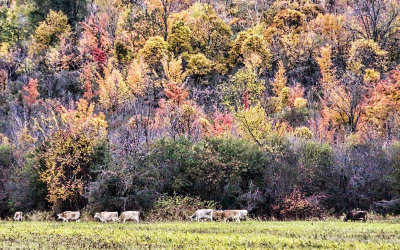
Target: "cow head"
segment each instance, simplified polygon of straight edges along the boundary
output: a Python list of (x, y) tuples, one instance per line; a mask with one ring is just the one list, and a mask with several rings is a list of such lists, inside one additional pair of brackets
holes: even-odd
[(58, 220), (63, 219), (64, 215), (63, 217), (63, 213), (61, 213), (57, 214), (58, 219), (57, 217)]
[(94, 218), (95, 220), (96, 218), (100, 220), (100, 213), (95, 213)]

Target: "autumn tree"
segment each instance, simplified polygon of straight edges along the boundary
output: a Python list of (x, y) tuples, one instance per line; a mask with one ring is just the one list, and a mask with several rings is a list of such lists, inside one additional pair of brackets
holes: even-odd
[(225, 71), (226, 63), (226, 58), (228, 57), (230, 38), (232, 34), (230, 27), (219, 18), (211, 5), (197, 3), (192, 5), (189, 11), (190, 17), (188, 21), (188, 25), (191, 30), (191, 45), (195, 52), (199, 52), (212, 59), (219, 64), (218, 67), (222, 73)]
[(395, 69), (384, 79), (378, 82), (375, 88), (371, 89), (366, 100), (366, 110), (362, 120), (363, 124), (363, 133), (368, 138), (384, 137), (389, 139), (394, 138), (398, 138), (400, 131), (400, 118), (399, 114), (400, 104), (400, 74), (399, 69)]
[(355, 34), (360, 35), (365, 39), (370, 39), (382, 46), (386, 46), (385, 45), (393, 34), (397, 32), (396, 29), (398, 29), (400, 24), (398, 18), (400, 14), (400, 6), (397, 1), (389, 0), (358, 0), (351, 3), (354, 10), (354, 17), (357, 22), (352, 23), (348, 26)]
[(182, 21), (176, 21), (173, 25), (167, 39), (169, 48), (170, 51), (174, 53), (175, 56), (178, 56), (186, 52), (192, 52), (193, 48), (192, 48), (190, 43), (191, 31), (189, 27), (185, 25)]
[(350, 73), (341, 80), (337, 80), (336, 71), (332, 64), (331, 57), (331, 47), (325, 47), (321, 49), (321, 57), (317, 59), (322, 74), (321, 85), (323, 92), (321, 97), (323, 106), (322, 115), (324, 117), (325, 125), (328, 129), (337, 130), (344, 129), (349, 132), (356, 132), (362, 115), (365, 111), (363, 103), (365, 95), (368, 90), (366, 86), (363, 83), (363, 78), (361, 78), (356, 75)]
[(162, 37), (158, 36), (154, 37), (150, 37), (147, 41), (140, 53), (143, 58), (144, 62), (147, 64), (150, 69), (150, 70), (154, 70), (157, 72), (161, 72), (162, 68), (163, 60), (164, 62), (167, 58), (168, 54), (168, 43), (164, 41)]
[(24, 88), (25, 93), (23, 97), (24, 103), (25, 104), (27, 108), (29, 108), (36, 102), (38, 97), (39, 97), (38, 86), (38, 81), (37, 79), (33, 79), (31, 78), (28, 83)]
[(34, 35), (36, 46), (36, 50), (39, 52), (51, 46), (58, 44), (61, 40), (62, 36), (68, 34), (71, 30), (71, 29), (68, 23), (68, 19), (66, 15), (60, 11), (56, 12), (51, 10), (44, 21), (38, 26), (36, 30)]
[(45, 131), (43, 143), (38, 147), (39, 157), (36, 167), (39, 173), (41, 181), (45, 183), (47, 187), (48, 195), (47, 199), (52, 205), (53, 210), (57, 212), (68, 207), (74, 209), (78, 209), (82, 204), (82, 197), (86, 186), (93, 176), (97, 164), (101, 163), (104, 159), (97, 159), (100, 147), (103, 147), (106, 137), (106, 133), (107, 123), (103, 114), (94, 114), (94, 104), (88, 104), (85, 100), (80, 100), (77, 104), (77, 109), (69, 110), (64, 109), (61, 114), (53, 114), (47, 118), (43, 118), (35, 125), (40, 134), (44, 132), (45, 126), (50, 127), (51, 131)]
[(262, 147), (269, 151), (279, 153), (283, 149), (284, 145), (284, 137), (285, 131), (287, 126), (285, 124), (275, 123), (270, 117), (266, 116), (264, 109), (260, 105), (256, 105), (250, 107), (246, 109), (242, 109), (235, 113), (236, 122), (238, 131), (241, 137)]

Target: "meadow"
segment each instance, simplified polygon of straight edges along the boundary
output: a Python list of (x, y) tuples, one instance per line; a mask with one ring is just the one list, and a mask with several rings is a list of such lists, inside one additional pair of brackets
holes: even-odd
[(0, 248), (63, 249), (105, 248), (110, 249), (147, 249), (151, 248), (176, 249), (284, 249), (304, 249), (400, 249), (400, 224), (387, 221), (360, 223), (362, 222), (322, 221), (296, 221), (286, 222), (270, 221), (266, 222), (256, 221), (246, 221), (241, 223), (195, 222), (178, 222), (126, 224), (114, 223), (105, 224), (93, 222), (71, 222), (67, 223), (55, 222), (10, 222), (2, 221), (0, 225)]

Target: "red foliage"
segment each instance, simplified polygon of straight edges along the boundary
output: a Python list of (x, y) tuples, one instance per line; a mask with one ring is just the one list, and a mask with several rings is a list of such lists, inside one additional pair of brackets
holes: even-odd
[(234, 120), (232, 116), (229, 113), (225, 114), (222, 113), (217, 110), (214, 114), (214, 123), (211, 127), (210, 125), (210, 130), (209, 130), (212, 135), (217, 136), (226, 132), (232, 130), (232, 128)]
[(93, 47), (95, 48), (92, 48), (91, 53), (95, 61), (101, 64), (104, 64), (106, 62), (107, 58), (106, 53), (104, 51), (97, 47)]
[(82, 55), (90, 55), (93, 59), (93, 61), (98, 63), (101, 66), (105, 64), (107, 60), (108, 54), (111, 50), (112, 46), (112, 42), (108, 31), (107, 30), (107, 21), (108, 19), (106, 15), (96, 17), (98, 16), (90, 16), (82, 25), (83, 30), (82, 34), (82, 38), (80, 41), (80, 47), (79, 49)]
[(37, 79), (33, 79), (31, 78), (28, 83), (23, 89), (24, 89), (25, 93), (23, 97), (24, 103), (29, 107), (33, 105), (36, 101), (39, 96), (39, 93), (37, 88), (38, 86), (38, 81)]

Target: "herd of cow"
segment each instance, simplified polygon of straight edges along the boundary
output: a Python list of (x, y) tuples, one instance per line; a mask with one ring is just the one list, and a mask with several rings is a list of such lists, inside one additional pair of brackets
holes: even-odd
[[(248, 215), (248, 210), (225, 210), (203, 209), (199, 209), (190, 217), (191, 221), (199, 221), (203, 220), (218, 221), (235, 221), (240, 222), (240, 220), (246, 220)], [(119, 217), (117, 212), (105, 212), (95, 213), (94, 218), (102, 222), (125, 222), (130, 220), (139, 223), (140, 212), (136, 211), (124, 211)], [(74, 221), (80, 222), (80, 211), (65, 211), (56, 215), (58, 220), (63, 220), (63, 222)], [(363, 220), (365, 223), (367, 220), (367, 211), (351, 211), (346, 214), (344, 221), (352, 220), (350, 221)], [(14, 221), (23, 221), (23, 212), (16, 212), (14, 216)]]

